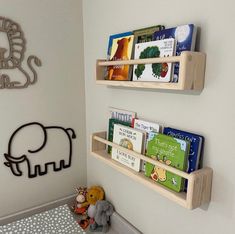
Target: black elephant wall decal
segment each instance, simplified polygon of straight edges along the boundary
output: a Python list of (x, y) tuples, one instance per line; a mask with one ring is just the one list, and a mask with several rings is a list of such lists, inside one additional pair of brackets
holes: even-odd
[[(4, 162), (5, 166), (9, 167), (12, 173), (16, 176), (23, 176), (23, 169), (26, 170), (29, 178), (33, 178), (37, 176), (41, 176), (48, 173), (48, 168), (51, 167), (55, 171), (59, 171), (63, 169), (71, 166), (72, 154), (72, 139), (76, 139), (76, 134), (72, 128), (65, 128), (58, 126), (50, 126), (44, 127), (41, 123), (35, 122), (31, 122), (21, 126), (14, 131), (10, 138), (8, 145), (8, 152), (4, 154), (6, 162)], [(26, 163), (24, 168), (21, 170), (21, 164)]]
[[(20, 25), (10, 19), (0, 16), (0, 33), (5, 39), (4, 41), (0, 40), (0, 73), (1, 71), (0, 78), (0, 89), (5, 89), (3, 88), (12, 89), (26, 88), (30, 85), (34, 84), (37, 80), (37, 74), (33, 66), (33, 62), (37, 67), (41, 66), (41, 60), (37, 57), (32, 55), (28, 57), (27, 62), (28, 67), (31, 71), (32, 75), (30, 76), (28, 72), (23, 68), (22, 63), (24, 59), (24, 55), (26, 48), (26, 41), (22, 30)], [(14, 69), (18, 69), (22, 73), (23, 77), (20, 81), (16, 80), (9, 76), (9, 71)]]

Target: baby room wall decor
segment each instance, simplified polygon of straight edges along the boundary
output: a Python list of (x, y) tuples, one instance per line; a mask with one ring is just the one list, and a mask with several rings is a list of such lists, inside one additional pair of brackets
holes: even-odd
[[(31, 76), (23, 67), (22, 63), (24, 59), (24, 54), (26, 50), (26, 41), (22, 30), (19, 24), (15, 22), (10, 19), (0, 16), (0, 89), (15, 89), (26, 88), (30, 85), (34, 84), (37, 80), (37, 73), (33, 66), (33, 63), (40, 68), (41, 64), (41, 60), (37, 57), (33, 55), (30, 55), (27, 60), (27, 64), (32, 74)], [(19, 70), (22, 74), (22, 78), (16, 78), (8, 75), (9, 71), (15, 69)]]
[(65, 128), (58, 126), (45, 126), (40, 123), (36, 122), (31, 122), (21, 126), (14, 131), (9, 140), (8, 145), (8, 153), (4, 154), (6, 161), (4, 163), (11, 171), (15, 176), (21, 176), (26, 173), (30, 179), (35, 177), (44, 175), (48, 173), (48, 168), (52, 169), (55, 171), (59, 171), (65, 168), (69, 168), (71, 166), (72, 152), (72, 139), (76, 139), (76, 134), (72, 128)]

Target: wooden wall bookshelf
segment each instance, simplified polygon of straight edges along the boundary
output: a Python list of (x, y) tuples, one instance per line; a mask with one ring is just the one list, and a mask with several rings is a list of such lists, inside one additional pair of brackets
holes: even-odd
[[(180, 56), (176, 56), (160, 58), (139, 59), (135, 60), (123, 60), (117, 61), (97, 60), (96, 67), (96, 84), (103, 85), (120, 87), (137, 88), (154, 89), (177, 90), (191, 90), (200, 91), (203, 89), (204, 85), (205, 70), (206, 56), (204, 53), (199, 52), (183, 51)], [(179, 74), (179, 79), (178, 83), (149, 82), (127, 81), (122, 81), (104, 80), (104, 75), (105, 67), (113, 65), (125, 65), (125, 64), (129, 65), (142, 64), (163, 63), (164, 62), (172, 63), (176, 62), (180, 62)]]
[[(100, 132), (92, 134), (91, 139), (91, 154), (96, 158), (100, 160), (113, 168), (123, 174), (144, 185), (166, 197), (171, 200), (188, 209), (193, 209), (197, 208), (206, 203), (209, 203), (211, 196), (212, 176), (213, 172), (211, 168), (207, 167), (200, 169), (189, 174), (150, 158), (143, 155), (127, 149), (107, 140), (106, 139), (106, 132)], [(188, 180), (188, 186), (187, 193), (183, 192), (178, 193), (171, 190), (159, 184), (148, 178), (141, 172), (137, 172), (112, 159), (111, 160), (111, 155), (107, 153), (106, 146), (109, 145), (131, 155), (158, 166), (166, 170), (176, 174)]]

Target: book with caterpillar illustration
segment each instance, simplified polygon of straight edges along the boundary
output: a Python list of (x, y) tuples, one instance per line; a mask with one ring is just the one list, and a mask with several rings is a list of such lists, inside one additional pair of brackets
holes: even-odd
[[(172, 77), (172, 63), (168, 63), (164, 62), (165, 63), (144, 64), (134, 65), (133, 72), (133, 81), (147, 81), (166, 82), (170, 82)], [(175, 52), (175, 39), (171, 38), (169, 39), (160, 40), (156, 41), (152, 41), (143, 43), (139, 43), (135, 45), (135, 59), (142, 59), (151, 58), (166, 57), (173, 56)]]

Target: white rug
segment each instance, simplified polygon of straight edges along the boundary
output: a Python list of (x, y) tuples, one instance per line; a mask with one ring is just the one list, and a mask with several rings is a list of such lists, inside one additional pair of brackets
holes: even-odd
[(69, 208), (67, 205), (63, 205), (54, 209), (41, 213), (32, 216), (21, 220), (19, 220), (3, 226), (0, 226), (0, 234), (78, 234), (76, 233), (84, 234), (86, 233), (76, 222), (73, 217)]

